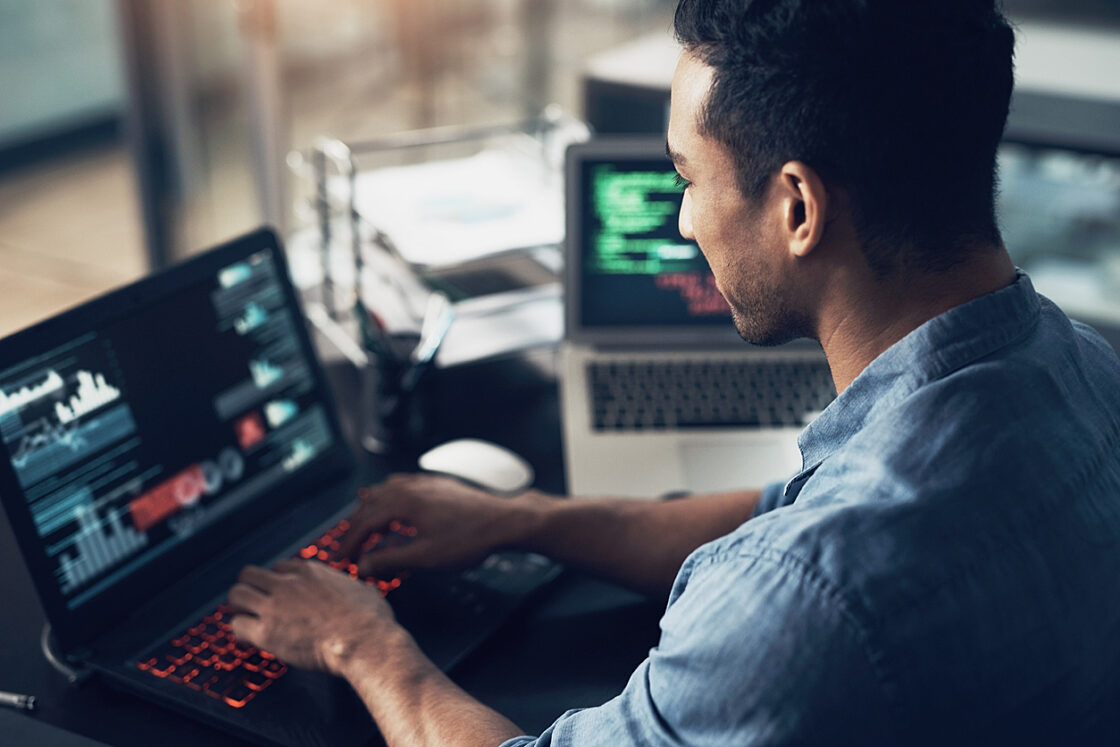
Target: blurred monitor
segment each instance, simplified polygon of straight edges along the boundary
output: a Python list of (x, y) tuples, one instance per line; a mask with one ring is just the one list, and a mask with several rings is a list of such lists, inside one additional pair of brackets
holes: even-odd
[(1093, 325), (1120, 351), (1120, 102), (1098, 101), (1019, 92), (999, 155), (1000, 190), (996, 209), (1005, 243), (1015, 263), (1029, 273), (1038, 291), (1053, 300), (1071, 316)]
[(1000, 148), (999, 167), (1001, 178), (998, 212), (1005, 242), (1017, 265), (1029, 273), (1038, 289), (1061, 306), (1067, 313), (1097, 326), (1120, 327), (1120, 156), (1080, 152), (1051, 146), (1004, 143)]

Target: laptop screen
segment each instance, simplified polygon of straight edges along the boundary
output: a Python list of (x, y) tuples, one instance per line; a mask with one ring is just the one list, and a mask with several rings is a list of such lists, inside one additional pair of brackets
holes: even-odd
[(580, 258), (582, 277), (581, 322), (588, 327), (637, 326), (716, 326), (727, 328), (731, 311), (717, 289), (709, 265), (695, 242), (683, 239), (677, 226), (683, 190), (671, 163), (663, 154), (643, 157), (621, 153), (586, 158), (581, 167), (582, 223)]
[(32, 564), (38, 585), (49, 584), (47, 607), (58, 604), (77, 616), (148, 570), (159, 569), (190, 541), (214, 533), (245, 507), (261, 499), (277, 502), (294, 477), (313, 468), (340, 441), (329, 401), (325, 400), (280, 253), (270, 234), (263, 233), (99, 300), (4, 342), (0, 386), (0, 440), (4, 446), (0, 476), (6, 505), (22, 543), (41, 550)]
[(743, 345), (732, 322), (729, 308), (716, 287), (713, 275), (697, 244), (680, 236), (678, 218), (684, 190), (665, 151), (665, 139), (642, 136), (601, 137), (570, 146), (566, 152), (565, 175), (566, 209), (565, 336), (569, 341), (614, 346), (670, 345), (736, 347)]

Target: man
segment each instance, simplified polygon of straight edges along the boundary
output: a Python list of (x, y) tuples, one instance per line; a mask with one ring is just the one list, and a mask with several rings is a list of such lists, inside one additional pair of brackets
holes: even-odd
[(1037, 295), (1007, 256), (994, 217), (995, 151), (1007, 114), (1012, 81), (1013, 34), (991, 0), (680, 0), (675, 23), (684, 48), (673, 81), (668, 148), (686, 187), (679, 225), (704, 251), (744, 339), (767, 345), (806, 335), (822, 342), (840, 396), (799, 438), (805, 468), (784, 486), (660, 503), (556, 499), (533, 492), (505, 501), (437, 477), (397, 477), (373, 490), (354, 518), (346, 549), (353, 554), (367, 535), (397, 518), (420, 528), (415, 544), (364, 556), (362, 571), (476, 561), (494, 546), (521, 546), (651, 593), (670, 593), (660, 641), (618, 697), (598, 707), (568, 712), (536, 740), (462, 692), (426, 660), (380, 598), (322, 565), (288, 562), (271, 571), (248, 567), (231, 593), (235, 633), (299, 665), (345, 676), (367, 704), (389, 744), (540, 745), (1086, 743), (1115, 736), (1120, 655), (1120, 361), (1101, 338)]

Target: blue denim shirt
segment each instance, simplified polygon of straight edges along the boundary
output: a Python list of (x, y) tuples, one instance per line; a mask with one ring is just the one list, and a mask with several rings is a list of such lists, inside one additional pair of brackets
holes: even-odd
[(879, 356), (799, 437), (804, 469), (787, 484), (767, 487), (755, 516), (732, 533), (697, 549), (681, 567), (662, 620), (660, 640), (617, 698), (597, 707), (566, 712), (539, 737), (510, 739), (504, 747), (535, 745), (1012, 744), (1116, 743), (1120, 693), (1120, 360), (1092, 329), (1070, 321), (1021, 274), (1014, 285), (951, 310), (924, 324)]

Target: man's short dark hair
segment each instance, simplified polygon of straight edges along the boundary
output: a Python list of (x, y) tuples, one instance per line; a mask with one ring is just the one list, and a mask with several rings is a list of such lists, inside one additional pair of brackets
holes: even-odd
[(1013, 81), (1014, 34), (995, 0), (680, 0), (675, 13), (675, 34), (687, 50), (715, 69), (712, 89), (700, 120), (701, 132), (728, 146), (737, 162), (740, 186), (747, 198), (761, 198), (775, 170), (790, 160), (802, 160), (850, 195), (857, 232), (870, 265), (883, 275), (901, 264), (941, 270), (957, 263), (971, 245), (1002, 243), (995, 217), (996, 150), (1006, 122)]

